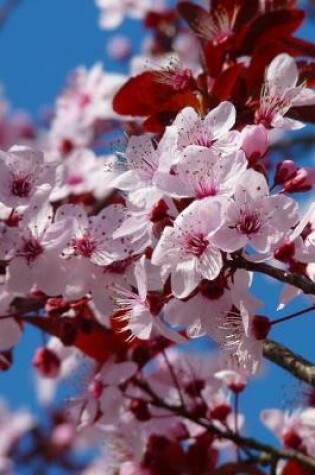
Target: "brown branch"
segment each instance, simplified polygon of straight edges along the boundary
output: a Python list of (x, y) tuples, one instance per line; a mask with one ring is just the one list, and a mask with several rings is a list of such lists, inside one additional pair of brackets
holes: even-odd
[(277, 449), (269, 445), (248, 437), (244, 437), (232, 431), (228, 430), (225, 431), (220, 429), (204, 418), (197, 418), (191, 415), (186, 409), (181, 406), (173, 406), (167, 403), (158, 396), (145, 381), (134, 380), (134, 384), (151, 396), (151, 404), (168, 410), (174, 414), (187, 419), (205, 428), (210, 433), (220, 438), (230, 440), (240, 447), (245, 447), (261, 453), (268, 454), (271, 461), (277, 461), (281, 459), (288, 460), (293, 460), (307, 467), (315, 470), (315, 459), (305, 455), (303, 453), (290, 449)]
[(269, 276), (281, 282), (283, 282), (302, 290), (306, 294), (310, 294), (315, 295), (315, 283), (306, 277), (295, 273), (289, 272), (285, 270), (275, 267), (265, 263), (248, 261), (244, 258), (240, 256), (235, 258), (227, 263), (228, 266), (235, 269), (244, 269), (249, 271), (261, 273)]
[(315, 387), (315, 365), (301, 357), (301, 356), (294, 353), (286, 347), (274, 341), (267, 340), (264, 344), (264, 354), (265, 358), (266, 358), (287, 371), (298, 379), (307, 383), (314, 387)]

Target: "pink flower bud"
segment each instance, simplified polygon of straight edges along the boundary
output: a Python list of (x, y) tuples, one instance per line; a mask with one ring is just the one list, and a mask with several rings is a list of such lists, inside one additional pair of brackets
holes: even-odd
[(36, 350), (32, 363), (33, 365), (43, 377), (50, 378), (56, 378), (59, 374), (61, 363), (60, 359), (57, 354), (53, 351), (46, 347), (43, 347)]
[(282, 262), (289, 263), (294, 258), (295, 252), (295, 243), (293, 242), (287, 242), (279, 246), (274, 252), (274, 258)]
[(278, 164), (277, 166), (276, 173), (274, 181), (275, 185), (282, 185), (287, 181), (295, 177), (297, 173), (297, 167), (295, 163), (291, 160), (284, 160), (284, 161)]
[(266, 153), (268, 149), (269, 145), (268, 135), (266, 130), (263, 125), (250, 125), (252, 126), (247, 126), (243, 129), (241, 138), (242, 142), (241, 147), (244, 151), (247, 158), (250, 162), (254, 162), (263, 157)]
[(311, 189), (315, 182), (314, 179), (314, 172), (305, 168), (299, 168), (296, 174), (293, 178), (286, 181), (283, 185), (282, 191), (289, 193), (307, 191)]
[(135, 399), (131, 401), (130, 405), (130, 409), (132, 413), (133, 413), (137, 420), (144, 422), (149, 420), (150, 418), (151, 420), (151, 414), (150, 414), (147, 401), (138, 399)]

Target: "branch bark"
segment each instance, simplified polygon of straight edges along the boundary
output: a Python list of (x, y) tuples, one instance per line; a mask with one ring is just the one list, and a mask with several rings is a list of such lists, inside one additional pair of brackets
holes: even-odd
[(265, 357), (266, 358), (287, 371), (298, 379), (305, 382), (314, 387), (315, 387), (315, 365), (298, 355), (293, 352), (283, 345), (276, 342), (270, 340), (266, 340), (264, 344), (264, 348), (263, 352)]
[(249, 271), (256, 272), (267, 275), (281, 282), (283, 282), (302, 290), (304, 294), (308, 294), (315, 295), (315, 283), (306, 277), (298, 274), (292, 273), (282, 269), (272, 266), (268, 264), (259, 262), (259, 263), (246, 260), (246, 259), (240, 256), (235, 258), (228, 262), (228, 266), (232, 268), (239, 269), (245, 269)]

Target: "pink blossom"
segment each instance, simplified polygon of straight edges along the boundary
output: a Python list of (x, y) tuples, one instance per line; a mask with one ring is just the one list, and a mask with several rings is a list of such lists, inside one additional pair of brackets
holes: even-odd
[(177, 342), (182, 342), (186, 339), (168, 329), (160, 319), (159, 314), (163, 306), (163, 299), (159, 303), (156, 297), (153, 300), (148, 290), (149, 283), (145, 261), (145, 257), (140, 259), (135, 266), (134, 271), (138, 293), (133, 292), (120, 287), (116, 287), (116, 292), (118, 296), (116, 300), (117, 305), (124, 311), (123, 315), (118, 317), (121, 321), (125, 323), (124, 327), (124, 331), (130, 330), (131, 334), (130, 339), (137, 338), (145, 340), (149, 339), (154, 329), (163, 335)]
[(295, 59), (287, 54), (283, 53), (275, 57), (266, 70), (265, 84), (262, 94), (259, 108), (256, 112), (256, 122), (262, 124), (268, 128), (273, 127), (277, 127), (291, 129), (296, 129), (305, 126), (302, 122), (285, 117), (290, 108), (296, 106), (303, 106), (315, 104), (315, 92), (302, 84), (298, 86), (298, 71)]
[(174, 223), (174, 227), (166, 227), (152, 255), (152, 263), (156, 265), (171, 265), (171, 276), (172, 288), (174, 295), (178, 298), (182, 298), (186, 297), (196, 288), (200, 281), (204, 278), (211, 280), (215, 279), (218, 275), (222, 266), (222, 259), (220, 250), (212, 244), (213, 236), (221, 224), (221, 207), (219, 203), (215, 202), (211, 199), (205, 199), (199, 202), (194, 202), (177, 217)]
[(196, 145), (209, 148), (211, 147), (220, 152), (229, 152), (239, 148), (239, 132), (229, 130), (234, 126), (236, 115), (235, 107), (229, 102), (222, 102), (215, 108), (210, 111), (204, 119), (200, 117), (196, 111), (190, 107), (184, 108), (177, 116), (173, 123), (178, 132), (178, 148), (181, 150), (190, 145)]
[(68, 87), (65, 90), (57, 99), (54, 118), (52, 122), (49, 134), (49, 140), (50, 148), (62, 154), (66, 155), (74, 149), (88, 146), (94, 137), (97, 123), (106, 120), (110, 120), (117, 117), (112, 108), (112, 99), (114, 94), (122, 85), (125, 79), (122, 75), (109, 73), (105, 73), (101, 64), (97, 63), (89, 70), (84, 67), (78, 68), (70, 78)]
[(156, 240), (159, 235), (160, 227), (171, 218), (176, 216), (178, 213), (171, 199), (167, 197), (161, 199), (161, 192), (158, 190), (152, 190), (149, 194), (145, 195), (142, 202), (143, 206), (137, 206), (132, 203), (126, 208), (126, 216), (123, 222), (113, 234), (114, 239), (119, 238), (128, 237), (132, 242), (133, 253), (137, 254), (142, 252), (149, 246), (156, 242)]
[(0, 152), (0, 201), (7, 206), (14, 208), (18, 206), (28, 205), (33, 197), (38, 193), (51, 188), (55, 180), (55, 168), (44, 163), (44, 156), (42, 152), (23, 146), (14, 146), (7, 152)]
[(187, 146), (183, 153), (182, 158), (172, 170), (171, 174), (160, 172), (158, 176), (159, 187), (172, 196), (177, 197), (193, 197), (201, 199), (213, 196), (224, 196), (228, 197), (232, 195), (235, 187), (242, 172), (246, 170), (247, 164), (244, 153), (240, 151), (232, 153), (224, 157), (220, 156), (211, 149), (198, 146)]
[(27, 209), (23, 216), (18, 229), (15, 229), (15, 238), (12, 242), (12, 246), (14, 250), (14, 254), (8, 268), (8, 284), (9, 288), (16, 292), (24, 294), (30, 291), (33, 286), (37, 285), (38, 288), (49, 295), (61, 294), (64, 288), (63, 269), (63, 263), (60, 255), (68, 240), (71, 234), (72, 221), (68, 220), (63, 223), (58, 222), (52, 223), (52, 208), (43, 197), (37, 197)]
[(291, 413), (282, 411), (277, 409), (266, 409), (261, 412), (261, 420), (277, 437), (286, 448), (297, 450), (306, 450), (309, 455), (314, 456), (315, 452), (314, 434), (315, 426), (315, 412), (314, 408), (307, 408), (305, 409), (299, 409)]
[(78, 195), (86, 193), (91, 193), (98, 198), (104, 198), (112, 191), (113, 187), (112, 182), (117, 173), (114, 171), (105, 170), (110, 168), (110, 164), (113, 160), (113, 157), (97, 157), (90, 149), (77, 149), (67, 157), (67, 159), (60, 163), (57, 170), (57, 183), (52, 192), (50, 199), (52, 201), (59, 201), (71, 195)]
[(89, 217), (83, 207), (79, 205), (73, 205), (67, 204), (58, 208), (55, 221), (61, 226), (65, 221), (70, 219), (74, 221), (74, 225), (72, 235), (69, 244), (62, 254), (68, 257), (75, 256), (88, 259), (94, 264), (102, 266), (110, 264), (116, 260), (122, 259), (128, 256), (125, 243), (121, 240), (112, 240), (112, 234), (122, 221), (123, 217), (123, 209), (122, 205), (111, 205), (101, 211), (98, 215)]
[(148, 135), (136, 136), (132, 136), (129, 141), (127, 149), (125, 154), (126, 160), (127, 171), (123, 172), (114, 182), (114, 186), (125, 191), (129, 191), (129, 199), (137, 204), (142, 204), (149, 192), (151, 192), (157, 189), (159, 172), (166, 172), (170, 169), (172, 162), (177, 156), (176, 143), (176, 129), (173, 127), (169, 127), (156, 148), (155, 148), (151, 139)]
[(104, 29), (113, 29), (120, 25), (124, 18), (127, 16), (134, 19), (140, 19), (144, 18), (147, 12), (151, 10), (163, 10), (166, 6), (166, 0), (158, 0), (154, 2), (151, 0), (121, 0), (118, 2), (115, 0), (96, 0), (96, 4), (101, 10), (100, 27)]
[(294, 200), (282, 195), (269, 196), (269, 191), (267, 183), (263, 175), (253, 170), (247, 170), (239, 179), (233, 199), (225, 210), (225, 218), (221, 229), (216, 233), (215, 242), (220, 249), (230, 253), (249, 245), (261, 253), (269, 251), (272, 244), (277, 243), (287, 231), (297, 223), (297, 204)]

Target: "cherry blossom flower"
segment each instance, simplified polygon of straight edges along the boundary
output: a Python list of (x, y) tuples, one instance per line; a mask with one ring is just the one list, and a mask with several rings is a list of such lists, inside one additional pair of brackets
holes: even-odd
[(296, 106), (315, 105), (315, 92), (311, 89), (306, 87), (302, 84), (298, 86), (298, 81), (299, 75), (295, 59), (284, 52), (275, 57), (266, 70), (266, 74), (264, 88), (262, 94), (259, 108), (256, 112), (256, 122), (262, 124), (268, 128), (273, 127), (292, 129), (300, 128), (304, 126), (302, 122), (285, 117), (290, 108)]
[(101, 64), (97, 63), (89, 70), (83, 67), (78, 68), (70, 78), (69, 85), (61, 95), (57, 99), (54, 118), (52, 122), (49, 134), (49, 140), (50, 148), (55, 149), (60, 153), (65, 154), (71, 152), (75, 148), (88, 146), (94, 137), (97, 126), (101, 121), (115, 119), (116, 115), (113, 111), (111, 103), (113, 95), (122, 85), (125, 79), (123, 75), (108, 73), (104, 72)]
[(145, 196), (142, 202), (143, 206), (137, 206), (132, 203), (126, 208), (126, 215), (125, 219), (121, 225), (113, 234), (114, 239), (119, 238), (128, 237), (132, 242), (132, 246), (134, 254), (139, 254), (144, 251), (147, 247), (155, 243), (165, 223), (169, 222), (170, 219), (178, 215), (178, 213), (171, 199), (167, 197), (161, 199), (161, 192), (158, 190), (152, 190), (149, 194)]
[(263, 350), (263, 343), (267, 336), (271, 327), (268, 317), (256, 315), (254, 311), (249, 311), (244, 303), (240, 302), (239, 311), (232, 310), (221, 317), (221, 321), (218, 326), (218, 339), (222, 346), (222, 363), (226, 357), (224, 365), (228, 367), (232, 364), (237, 369), (248, 374), (255, 374), (259, 369), (262, 358)]
[(104, 29), (113, 29), (120, 25), (126, 15), (134, 19), (140, 19), (144, 18), (147, 12), (151, 10), (162, 10), (165, 8), (166, 4), (165, 0), (158, 0), (154, 2), (151, 0), (121, 0), (119, 3), (114, 0), (96, 0), (96, 4), (101, 10), (100, 27)]
[(282, 195), (269, 196), (269, 191), (267, 183), (263, 175), (253, 170), (246, 170), (238, 181), (234, 195), (234, 199), (230, 203), (225, 210), (225, 217), (222, 227), (216, 234), (214, 242), (223, 250), (227, 252), (233, 252), (244, 247), (248, 244), (259, 252), (264, 253), (270, 250), (271, 245), (279, 241), (284, 234), (295, 225), (298, 219), (297, 214), (297, 204), (294, 200)]
[(163, 298), (155, 293), (151, 294), (148, 290), (149, 281), (145, 259), (144, 257), (135, 265), (134, 272), (138, 294), (123, 288), (117, 286), (115, 290), (117, 294), (116, 303), (121, 309), (123, 313), (117, 318), (124, 323), (123, 332), (128, 330), (132, 333), (129, 339), (136, 337), (142, 340), (147, 340), (151, 335), (154, 329), (163, 335), (177, 342), (182, 342), (186, 340), (175, 332), (173, 332), (165, 326), (159, 315), (163, 306)]
[(277, 409), (266, 409), (261, 412), (261, 420), (277, 437), (286, 448), (305, 451), (314, 457), (315, 449), (315, 438), (314, 440), (315, 421), (314, 417), (315, 413), (313, 408), (308, 408), (306, 409), (299, 409), (291, 413), (282, 411)]
[(66, 220), (72, 219), (74, 222), (74, 226), (71, 239), (63, 254), (68, 257), (77, 256), (88, 259), (94, 264), (102, 266), (108, 265), (115, 261), (128, 256), (125, 244), (122, 240), (113, 241), (112, 234), (122, 221), (123, 217), (123, 205), (111, 205), (101, 211), (98, 215), (89, 217), (84, 209), (81, 205), (73, 205), (67, 204), (58, 208), (55, 220), (60, 225)]
[(67, 220), (62, 223), (58, 222), (52, 223), (52, 209), (46, 200), (45, 197), (37, 197), (27, 209), (23, 216), (18, 229), (15, 229), (15, 238), (11, 244), (14, 252), (8, 268), (8, 284), (9, 288), (16, 292), (24, 294), (28, 293), (36, 284), (38, 288), (49, 295), (61, 294), (64, 288), (63, 269), (63, 262), (60, 255), (67, 243), (71, 234), (72, 220)]
[(24, 206), (29, 204), (32, 198), (36, 193), (51, 189), (55, 181), (55, 167), (44, 163), (44, 156), (42, 152), (23, 146), (15, 146), (10, 148), (8, 152), (0, 151), (0, 200), (4, 205), (14, 208), (20, 206)]
[(235, 124), (236, 112), (234, 106), (229, 102), (222, 102), (215, 108), (210, 111), (204, 119), (192, 108), (188, 107), (184, 108), (177, 116), (172, 125), (177, 128), (178, 134), (178, 148), (181, 150), (190, 145), (196, 145), (214, 149), (220, 152), (229, 152), (239, 148), (239, 132), (230, 130)]
[(124, 172), (114, 180), (114, 186), (125, 191), (129, 191), (129, 200), (141, 205), (148, 193), (156, 190), (158, 184), (157, 179), (159, 171), (167, 171), (170, 169), (172, 162), (177, 156), (176, 147), (176, 129), (170, 126), (156, 148), (155, 148), (151, 139), (148, 135), (138, 136), (132, 136), (129, 141), (125, 155), (127, 164), (128, 170)]
[(205, 199), (199, 202), (194, 202), (177, 217), (174, 223), (174, 227), (166, 226), (152, 256), (152, 263), (156, 265), (171, 265), (171, 276), (172, 288), (174, 295), (178, 298), (182, 298), (186, 297), (196, 288), (200, 281), (204, 278), (212, 280), (218, 276), (222, 266), (222, 259), (220, 250), (212, 244), (213, 236), (221, 224), (221, 207), (219, 203), (215, 202), (211, 199)]
[(84, 121), (89, 124), (93, 123), (96, 119), (105, 119), (114, 117), (111, 105), (111, 99), (115, 93), (122, 84), (125, 78), (121, 74), (105, 73), (101, 63), (97, 63), (89, 70), (84, 67), (79, 67), (70, 78), (68, 86), (63, 93), (57, 100), (56, 109), (57, 115), (75, 112), (79, 117), (81, 114)]
[(97, 157), (90, 149), (77, 149), (72, 153), (58, 166), (57, 173), (58, 177), (57, 184), (53, 190), (49, 200), (54, 201), (59, 201), (71, 195), (80, 195), (86, 193), (91, 193), (98, 198), (104, 198), (113, 190), (112, 181), (118, 174), (114, 171), (109, 171), (110, 165), (114, 161), (114, 156), (102, 157)]
[(224, 157), (220, 156), (211, 149), (198, 146), (187, 146), (184, 151), (181, 159), (173, 170), (171, 174), (167, 174), (162, 172), (158, 172), (158, 179), (159, 187), (172, 196), (179, 197), (193, 197), (201, 199), (213, 196), (231, 196), (242, 172), (246, 170), (247, 166), (247, 162), (244, 153), (240, 151), (232, 153)]
[(202, 280), (198, 287), (198, 293), (194, 294), (191, 298), (183, 300), (173, 299), (164, 306), (164, 319), (172, 326), (181, 327), (185, 327), (187, 335), (191, 338), (196, 338), (205, 334), (214, 340), (220, 343), (222, 342), (222, 325), (232, 308), (240, 308), (242, 302), (246, 302), (246, 306), (254, 312), (261, 303), (248, 293), (248, 289), (251, 284), (251, 275), (247, 272), (238, 270), (232, 279), (220, 275), (213, 281)]

